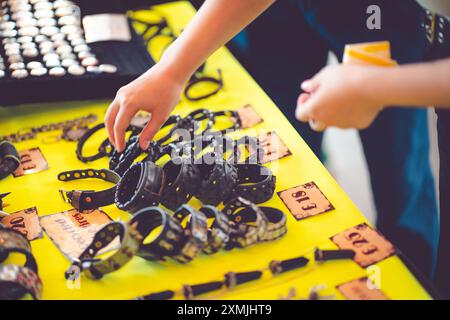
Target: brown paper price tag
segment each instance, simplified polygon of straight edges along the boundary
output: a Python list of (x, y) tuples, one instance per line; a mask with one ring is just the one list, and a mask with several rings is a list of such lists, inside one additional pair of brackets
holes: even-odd
[(37, 208), (33, 207), (28, 209), (22, 210), (0, 218), (0, 222), (6, 227), (14, 230), (20, 233), (26, 237), (30, 241), (41, 238), (43, 237), (42, 233), (42, 229), (39, 220)]
[(363, 268), (367, 267), (383, 260), (395, 254), (395, 247), (385, 238), (380, 233), (364, 223), (344, 231), (332, 237), (331, 240), (341, 249), (350, 249), (355, 251), (354, 261), (357, 263)]
[(374, 286), (367, 277), (362, 278), (358, 279), (336, 286), (337, 290), (347, 299), (352, 300), (388, 300), (388, 298), (380, 289), (374, 288)]
[[(268, 163), (288, 156), (292, 154), (291, 152), (281, 139), (276, 132), (272, 131), (273, 132), (269, 132), (261, 134), (257, 137), (259, 145), (263, 148), (264, 152), (263, 159), (259, 162), (262, 164)], [(249, 153), (254, 153), (254, 150), (249, 150), (248, 149)]]
[(19, 151), (19, 154), (21, 163), (17, 170), (12, 174), (16, 178), (25, 175), (36, 173), (46, 170), (49, 168), (48, 164), (45, 158), (40, 149), (41, 148), (33, 148), (26, 150)]
[[(112, 221), (107, 214), (100, 210), (95, 210), (87, 214), (80, 213), (74, 209), (72, 210), (41, 217), (40, 221), (43, 228), (49, 237), (63, 254), (69, 259), (77, 258), (91, 242), (96, 232), (106, 224)], [(103, 253), (117, 248), (119, 243), (114, 241), (99, 253)]]
[(330, 211), (335, 209), (329, 201), (314, 182), (310, 182), (284, 191), (278, 192), (278, 195), (292, 214), (297, 220), (301, 220), (313, 216)]
[(245, 129), (253, 127), (263, 122), (263, 120), (253, 107), (249, 104), (241, 108), (241, 109), (237, 110), (239, 117), (241, 120), (242, 129)]

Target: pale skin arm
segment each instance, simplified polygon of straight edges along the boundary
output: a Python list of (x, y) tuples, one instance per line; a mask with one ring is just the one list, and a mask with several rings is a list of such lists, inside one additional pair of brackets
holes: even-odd
[(446, 59), (435, 62), (412, 64), (394, 68), (390, 68), (355, 66), (346, 66), (342, 65), (326, 67), (313, 78), (304, 82), (301, 87), (306, 93), (300, 95), (296, 112), (297, 119), (306, 122), (310, 121), (313, 129), (320, 130), (330, 126), (363, 129), (368, 127), (374, 120), (380, 111), (386, 106), (414, 106), (418, 107), (433, 106), (450, 109), (450, 59)]
[(109, 108), (105, 117), (105, 123), (110, 140), (119, 152), (123, 152), (125, 145), (125, 131), (134, 115), (141, 109), (152, 113), (152, 118), (142, 132), (140, 138), (140, 145), (142, 149), (147, 149), (150, 142), (167, 118), (177, 103), (184, 85), (199, 66), (214, 52), (223, 45), (270, 6), (276, 0), (207, 0), (179, 38), (171, 45), (158, 63), (140, 77), (129, 84), (121, 88)]

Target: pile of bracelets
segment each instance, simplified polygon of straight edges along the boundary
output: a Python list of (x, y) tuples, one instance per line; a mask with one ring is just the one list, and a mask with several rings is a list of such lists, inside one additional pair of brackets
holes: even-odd
[[(96, 170), (92, 169), (61, 172), (58, 176), (59, 181), (68, 181), (95, 178), (113, 183), (112, 188), (102, 191), (60, 190), (63, 199), (80, 212), (84, 212), (115, 203), (119, 209), (133, 213), (143, 208), (160, 204), (173, 211), (194, 197), (206, 205), (226, 204), (236, 197), (242, 197), (254, 203), (259, 204), (270, 200), (274, 194), (276, 179), (269, 168), (262, 166), (259, 162), (263, 155), (263, 151), (257, 139), (247, 136), (234, 140), (222, 135), (229, 130), (237, 130), (240, 126), (240, 120), (237, 112), (231, 111), (212, 112), (204, 109), (193, 111), (187, 117), (171, 116), (165, 125), (169, 131), (164, 137), (152, 142), (147, 150), (142, 150), (139, 144), (138, 135), (142, 127), (132, 126), (128, 128), (131, 133), (124, 153), (117, 153), (110, 145), (107, 139), (102, 142), (98, 149), (98, 153), (90, 156), (83, 155), (83, 148), (88, 139), (105, 125), (101, 124), (89, 130), (78, 142), (77, 157), (86, 163), (109, 155), (109, 169)], [(214, 123), (221, 117), (227, 117), (232, 124), (226, 129), (212, 131)], [(173, 135), (177, 136), (177, 129), (185, 129), (189, 136), (186, 140), (180, 141)], [(251, 154), (241, 161), (242, 147), (252, 150)], [(164, 156), (169, 156), (169, 160), (162, 167), (155, 163)], [(140, 157), (144, 158), (140, 161), (135, 162)]]
[[(172, 213), (159, 207), (153, 206), (139, 209), (127, 223), (116, 221), (109, 223), (96, 233), (92, 242), (72, 263), (65, 275), (67, 279), (75, 280), (82, 272), (88, 277), (94, 279), (100, 279), (105, 275), (115, 271), (127, 264), (135, 256), (151, 261), (159, 262), (171, 259), (183, 264), (190, 262), (201, 253), (209, 255), (216, 253), (223, 249), (244, 248), (260, 242), (275, 241), (287, 233), (285, 213), (277, 209), (268, 207), (260, 207), (243, 198), (238, 197), (225, 206), (222, 210), (210, 205), (205, 205), (197, 210), (186, 204), (182, 205)], [(104, 259), (97, 258), (98, 253), (112, 243), (116, 238), (120, 238), (120, 247), (115, 252)], [(150, 242), (145, 241), (153, 231), (159, 227), (158, 235)]]
[[(246, 136), (236, 139), (229, 138), (225, 133), (241, 128), (241, 121), (237, 112), (233, 111), (214, 112), (201, 108), (184, 117), (172, 115), (163, 126), (163, 136), (152, 142), (147, 150), (141, 150), (138, 136), (145, 123), (129, 125), (129, 135), (124, 153), (117, 153), (106, 138), (99, 146), (97, 154), (86, 156), (83, 151), (86, 142), (98, 131), (104, 128), (103, 123), (92, 128), (78, 141), (77, 158), (85, 163), (109, 156), (109, 169), (89, 169), (61, 172), (58, 176), (59, 181), (70, 181), (82, 179), (100, 179), (113, 184), (109, 189), (99, 191), (87, 190), (60, 190), (62, 197), (78, 211), (86, 213), (101, 207), (114, 204), (120, 209), (134, 215), (127, 223), (117, 221), (109, 223), (96, 233), (92, 242), (72, 263), (65, 275), (67, 279), (75, 279), (82, 273), (93, 279), (98, 279), (121, 268), (137, 256), (149, 261), (161, 262), (171, 259), (183, 264), (191, 261), (201, 253), (209, 255), (225, 250), (248, 247), (257, 243), (277, 240), (285, 235), (287, 231), (285, 214), (276, 208), (259, 205), (270, 200), (275, 192), (276, 178), (270, 169), (260, 164), (264, 152), (256, 138)], [(119, 239), (120, 246), (114, 253), (103, 259), (97, 257), (101, 251), (111, 244), (115, 239)], [(198, 210), (187, 204), (194, 197), (203, 204)], [(231, 124), (220, 130), (214, 129), (216, 122), (224, 120)], [(150, 242), (144, 241), (156, 228), (160, 229), (158, 236)], [(162, 166), (156, 163), (166, 155), (168, 159)], [(242, 147), (247, 149), (247, 155), (243, 157)]]
[[(20, 233), (11, 229), (7, 228), (0, 224), (0, 300), (13, 300), (20, 299), (28, 295), (35, 299), (39, 299), (42, 292), (42, 282), (38, 275), (38, 269), (36, 261), (31, 251), (31, 247), (29, 241)], [(9, 256), (16, 253), (21, 254), (25, 257), (25, 261), (23, 265), (13, 264), (8, 263)]]

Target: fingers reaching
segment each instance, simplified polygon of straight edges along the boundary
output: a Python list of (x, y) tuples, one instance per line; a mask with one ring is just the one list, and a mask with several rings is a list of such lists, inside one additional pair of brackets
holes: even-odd
[(116, 98), (111, 104), (108, 109), (106, 113), (104, 121), (110, 143), (115, 147), (116, 145), (115, 141), (114, 126), (115, 121), (120, 108), (120, 104), (118, 102)]
[(121, 106), (117, 114), (114, 125), (113, 130), (114, 128), (115, 145), (117, 152), (123, 152), (125, 148), (125, 143), (126, 145), (125, 138), (126, 130), (130, 124), (131, 120), (134, 115), (131, 108), (127, 108), (123, 106)]
[(163, 124), (165, 120), (160, 117), (156, 115), (154, 117), (153, 113), (152, 116), (150, 120), (144, 128), (141, 133), (139, 142), (142, 150), (146, 150), (149, 146), (150, 143), (156, 134)]

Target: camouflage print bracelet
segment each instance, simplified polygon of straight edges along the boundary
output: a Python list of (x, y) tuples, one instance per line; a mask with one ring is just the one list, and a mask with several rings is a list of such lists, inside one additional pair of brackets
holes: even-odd
[[(96, 233), (92, 242), (77, 259), (74, 259), (73, 263), (65, 273), (66, 279), (74, 280), (79, 276), (79, 272), (82, 271), (90, 278), (95, 279), (100, 279), (105, 275), (113, 272), (119, 269), (128, 263), (138, 251), (142, 236), (136, 230), (134, 226), (117, 221), (108, 224), (101, 229)], [(107, 247), (116, 237), (120, 237), (120, 247), (110, 256), (104, 259), (97, 259), (95, 258), (99, 251)]]
[(261, 209), (253, 203), (241, 197), (238, 197), (231, 201), (224, 207), (223, 212), (228, 216), (231, 225), (230, 242), (227, 244), (226, 249), (231, 249), (235, 246), (240, 248), (247, 247), (256, 243), (263, 238), (267, 230), (269, 222)]
[(26, 267), (10, 264), (12, 265), (0, 265), (0, 300), (16, 300), (22, 298), (28, 293), (36, 300), (40, 298), (42, 290), (42, 282), (36, 272)]

